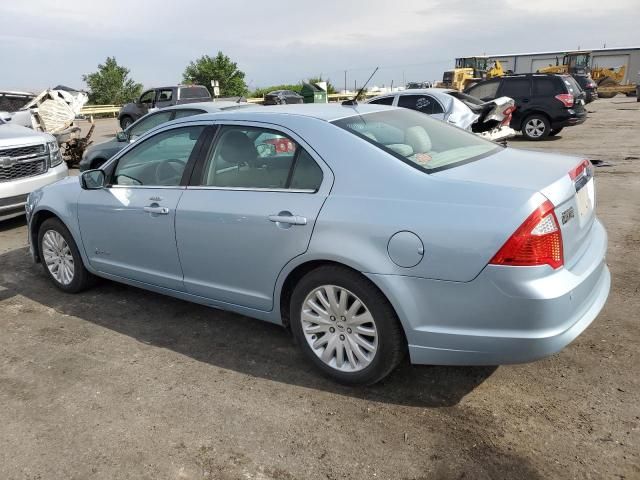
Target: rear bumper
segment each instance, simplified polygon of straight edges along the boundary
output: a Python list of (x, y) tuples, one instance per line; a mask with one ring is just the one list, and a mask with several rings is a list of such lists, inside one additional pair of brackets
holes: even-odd
[(493, 365), (530, 362), (558, 352), (583, 332), (596, 317), (605, 304), (610, 288), (610, 274), (605, 262), (607, 235), (601, 224), (597, 221), (593, 224), (590, 244), (578, 262), (571, 267), (554, 271), (549, 267), (521, 267), (487, 266), (472, 282), (450, 282), (398, 276), (370, 275), (371, 279), (382, 289), (396, 309), (403, 325), (408, 342), (411, 361), (417, 364), (472, 365)]
[(56, 167), (51, 168), (45, 173), (36, 176), (23, 178), (0, 183), (0, 221), (19, 216), (25, 213), (24, 208), (28, 194), (37, 189), (57, 181), (68, 176), (68, 170), (64, 161)]
[(573, 126), (581, 124), (585, 122), (587, 118), (587, 114), (586, 110), (581, 112), (576, 112), (573, 110), (568, 110), (569, 115), (567, 117), (560, 119), (554, 122), (552, 122), (551, 126), (553, 129), (565, 127), (569, 126)]

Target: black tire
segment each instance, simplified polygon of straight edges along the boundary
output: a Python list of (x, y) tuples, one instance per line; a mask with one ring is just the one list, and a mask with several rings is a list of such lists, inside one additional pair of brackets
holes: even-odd
[(123, 130), (124, 130), (134, 123), (134, 119), (129, 116), (125, 116), (120, 119), (120, 125), (122, 129)]
[[(551, 131), (549, 119), (545, 115), (539, 114), (532, 114), (525, 118), (522, 123), (522, 133), (525, 138), (532, 141), (538, 141), (547, 137)], [(533, 134), (533, 131), (541, 131), (541, 133), (537, 134)], [(531, 126), (531, 130), (529, 131), (529, 126)], [(539, 127), (534, 129), (534, 126)]]
[(563, 129), (563, 127), (559, 127), (561, 128), (558, 128), (550, 130), (549, 135), (550, 136), (554, 136), (561, 132)]
[[(406, 341), (399, 321), (393, 308), (377, 287), (367, 279), (358, 273), (340, 266), (324, 266), (311, 271), (302, 278), (295, 287), (290, 301), (290, 324), (293, 335), (308, 360), (327, 376), (340, 383), (352, 385), (371, 385), (381, 380), (394, 370), (402, 359), (406, 351)], [(349, 290), (362, 301), (373, 317), (378, 337), (378, 346), (373, 358), (365, 368), (352, 372), (345, 372), (324, 363), (314, 352), (304, 335), (301, 317), (302, 307), (307, 296), (315, 289), (324, 285), (333, 285)]]
[[(49, 218), (41, 224), (38, 234), (38, 245), (42, 265), (46, 273), (54, 285), (59, 289), (68, 293), (76, 293), (81, 292), (95, 283), (95, 278), (85, 267), (75, 242), (71, 234), (62, 222), (57, 218)], [(73, 259), (73, 275), (72, 279), (69, 283), (65, 284), (56, 279), (48, 267), (44, 258), (43, 237), (49, 231), (54, 231), (58, 233), (62, 236), (69, 247), (70, 252)]]

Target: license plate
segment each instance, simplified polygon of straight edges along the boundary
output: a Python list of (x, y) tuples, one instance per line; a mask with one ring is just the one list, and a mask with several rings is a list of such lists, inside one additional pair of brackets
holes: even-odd
[(579, 219), (581, 220), (589, 216), (594, 207), (595, 200), (595, 196), (594, 181), (592, 177), (577, 193), (576, 200), (578, 209)]

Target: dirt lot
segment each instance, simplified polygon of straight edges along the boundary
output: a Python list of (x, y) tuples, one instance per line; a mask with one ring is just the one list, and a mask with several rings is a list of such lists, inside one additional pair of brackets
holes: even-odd
[[(536, 144), (515, 140), (512, 147), (566, 152), (611, 162), (612, 166), (597, 169), (598, 211), (610, 234), (608, 259), (614, 280), (607, 306), (591, 327), (562, 353), (534, 364), (493, 368), (403, 367), (382, 384), (362, 389), (342, 388), (318, 376), (299, 354), (284, 330), (272, 325), (107, 282), (83, 294), (69, 297), (50, 286), (39, 266), (31, 265), (25, 246), (26, 230), (23, 219), (0, 224), (0, 479), (373, 479), (435, 479), (640, 478), (640, 365), (638, 320), (640, 309), (640, 102), (622, 97), (589, 104), (590, 118), (585, 125), (564, 130), (556, 139)], [(114, 133), (114, 121), (101, 121), (102, 134)]]

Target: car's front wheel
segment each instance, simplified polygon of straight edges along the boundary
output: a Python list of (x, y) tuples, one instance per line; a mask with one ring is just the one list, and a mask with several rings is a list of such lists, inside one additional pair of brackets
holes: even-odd
[(87, 271), (71, 234), (61, 221), (56, 218), (49, 218), (43, 222), (39, 229), (38, 242), (41, 261), (45, 271), (56, 287), (68, 293), (77, 293), (89, 287), (94, 281), (93, 275)]
[(548, 136), (551, 130), (549, 121), (544, 115), (534, 114), (526, 118), (523, 123), (522, 130), (523, 136), (529, 140), (538, 141)]
[(121, 118), (120, 123), (122, 130), (126, 130), (128, 127), (134, 123), (133, 118), (132, 118), (128, 116), (125, 116)]
[(291, 328), (296, 339), (306, 357), (328, 376), (342, 383), (357, 385), (373, 384), (388, 375), (398, 364), (404, 355), (406, 345), (400, 324), (392, 307), (380, 291), (367, 279), (356, 272), (337, 266), (326, 266), (314, 270), (303, 277), (293, 291), (290, 307)]

